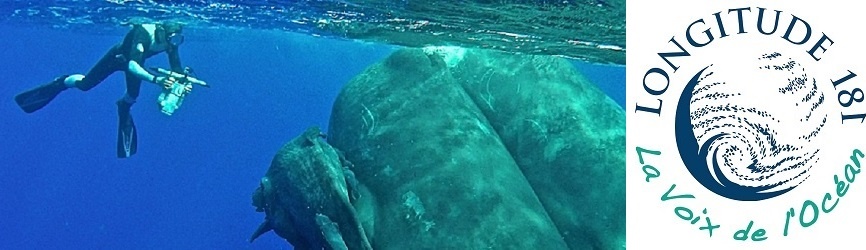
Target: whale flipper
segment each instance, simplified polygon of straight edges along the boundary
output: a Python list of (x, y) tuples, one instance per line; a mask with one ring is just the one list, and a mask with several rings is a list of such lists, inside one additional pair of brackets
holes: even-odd
[(342, 236), (339, 231), (337, 223), (333, 222), (327, 216), (320, 214), (316, 214), (316, 221), (326, 242), (327, 242), (331, 249), (336, 250), (349, 250)]

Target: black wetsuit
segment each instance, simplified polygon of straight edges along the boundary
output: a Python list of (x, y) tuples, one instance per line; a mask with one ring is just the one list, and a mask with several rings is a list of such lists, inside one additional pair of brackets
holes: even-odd
[[(127, 97), (134, 99), (139, 96), (141, 80), (133, 73), (128, 70), (128, 64), (130, 60), (137, 62), (140, 66), (144, 67), (144, 60), (162, 52), (152, 52), (150, 47), (153, 42), (150, 35), (142, 25), (136, 24), (126, 35), (122, 42), (112, 47), (88, 72), (83, 79), (76, 83), (76, 87), (85, 91), (89, 90), (103, 81), (110, 75), (118, 71), (124, 71), (126, 80), (127, 90)], [(172, 70), (176, 72), (182, 72), (180, 59), (177, 47), (170, 45), (166, 45), (166, 50)], [(156, 40), (165, 34), (159, 34), (158, 28), (154, 36)], [(144, 52), (141, 52), (136, 48), (138, 44), (142, 44)]]

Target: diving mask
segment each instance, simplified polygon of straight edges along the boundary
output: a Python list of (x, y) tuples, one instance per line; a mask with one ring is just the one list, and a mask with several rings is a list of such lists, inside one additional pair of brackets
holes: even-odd
[(184, 42), (184, 38), (183, 34), (179, 32), (175, 32), (168, 35), (167, 40), (167, 42), (173, 46), (178, 46)]

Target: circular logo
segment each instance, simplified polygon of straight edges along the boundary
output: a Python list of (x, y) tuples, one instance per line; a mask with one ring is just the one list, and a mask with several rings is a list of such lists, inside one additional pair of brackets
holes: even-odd
[(760, 54), (732, 54), (724, 61), (733, 63), (715, 63), (702, 68), (687, 82), (678, 102), (675, 118), (676, 141), (680, 156), (691, 175), (707, 189), (726, 198), (743, 201), (756, 201), (776, 197), (794, 189), (809, 177), (809, 171), (817, 162), (819, 149), (812, 147), (812, 140), (822, 135), (821, 130), (826, 124), (828, 115), (824, 108), (824, 94), (818, 87), (817, 80), (796, 59), (774, 51)]

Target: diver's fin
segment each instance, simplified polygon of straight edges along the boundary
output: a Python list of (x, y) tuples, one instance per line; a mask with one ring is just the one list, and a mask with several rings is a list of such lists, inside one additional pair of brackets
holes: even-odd
[(255, 232), (254, 232), (249, 240), (251, 243), (256, 239), (262, 235), (272, 230), (273, 229), (270, 224), (266, 219), (265, 221), (261, 223)]
[(117, 102), (119, 119), (119, 125), (117, 143), (117, 154), (118, 158), (127, 158), (133, 155), (137, 152), (137, 131), (130, 113), (130, 105), (121, 100)]
[(15, 101), (24, 112), (28, 113), (32, 113), (44, 107), (50, 102), (61, 92), (67, 88), (64, 83), (65, 76), (61, 76), (48, 83), (39, 86), (19, 94), (15, 96)]

